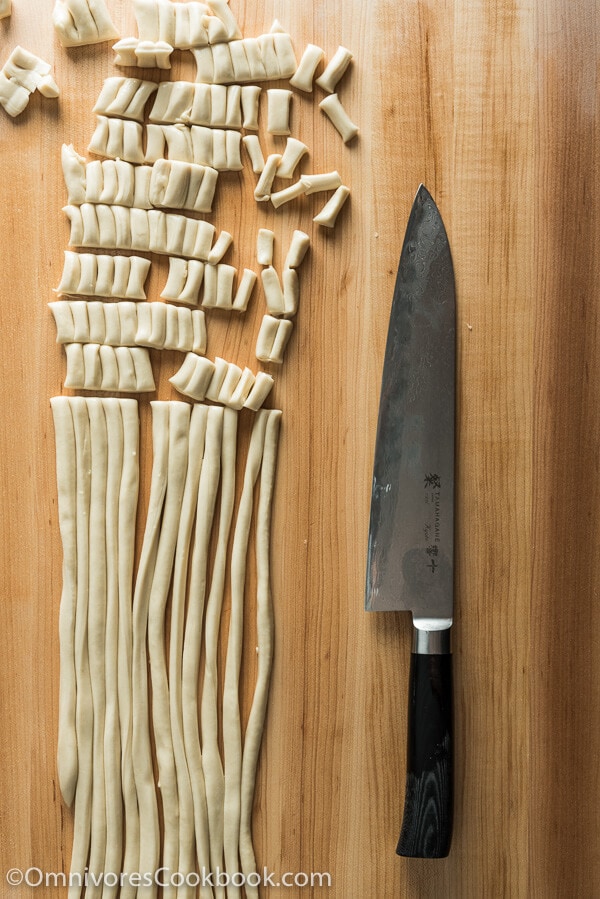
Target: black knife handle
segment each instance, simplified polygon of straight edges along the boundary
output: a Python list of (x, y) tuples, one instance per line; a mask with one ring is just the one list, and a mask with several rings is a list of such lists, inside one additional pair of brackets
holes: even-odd
[(450, 653), (426, 654), (412, 652), (409, 686), (407, 773), (404, 812), (401, 832), (396, 851), (399, 856), (422, 858), (442, 858), (448, 855), (452, 836), (453, 802), (452, 677), (452, 657)]

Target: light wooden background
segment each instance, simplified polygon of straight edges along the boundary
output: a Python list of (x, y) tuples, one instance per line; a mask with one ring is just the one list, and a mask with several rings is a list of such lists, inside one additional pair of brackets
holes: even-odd
[[(308, 99), (295, 105), (295, 130), (311, 147), (315, 169), (338, 167), (353, 193), (333, 235), (317, 234), (302, 276), (301, 310), (286, 362), (272, 399), (284, 412), (274, 523), (273, 570), (277, 625), (277, 651), (255, 815), (259, 861), (276, 871), (331, 872), (333, 887), (314, 896), (479, 899), (594, 899), (600, 895), (600, 453), (600, 219), (599, 14), (595, 0), (400, 0), (231, 2), (247, 36), (267, 30), (275, 14), (291, 32), (298, 52), (310, 40), (332, 54), (340, 42), (354, 51), (355, 62), (341, 89), (342, 100), (362, 131), (356, 144), (346, 149)], [(11, 866), (67, 871), (72, 817), (58, 796), (54, 763), (58, 675), (57, 621), (61, 557), (56, 508), (50, 396), (60, 392), (65, 367), (46, 305), (59, 278), (69, 231), (59, 209), (66, 202), (58, 164), (63, 140), (84, 151), (94, 126), (91, 109), (104, 77), (115, 72), (109, 45), (65, 52), (52, 37), (50, 0), (14, 0), (14, 17), (0, 24), (1, 62), (17, 41), (52, 63), (63, 94), (58, 102), (35, 97), (19, 120), (0, 115), (0, 403), (1, 575), (0, 880)], [(410, 621), (403, 615), (368, 616), (362, 610), (372, 451), (387, 319), (404, 228), (416, 187), (423, 180), (436, 198), (450, 235), (456, 270), (459, 317), (458, 492), (456, 666), (456, 828), (451, 857), (436, 863), (395, 857), (403, 794)], [(235, 233), (235, 260), (248, 265), (258, 225), (270, 224), (282, 238), (305, 220), (292, 210), (266, 216), (247, 201), (251, 177), (229, 176), (217, 208), (216, 224)], [(211, 333), (209, 351), (248, 363), (261, 312), (256, 296), (243, 328), (222, 320)], [(108, 3), (122, 34), (135, 34), (128, 2)], [(165, 354), (158, 397), (174, 397), (165, 380), (178, 361)], [(145, 438), (144, 473), (147, 482), (151, 446)], [(0, 886), (1, 896), (37, 894)], [(167, 268), (160, 264), (151, 285), (161, 284)], [(288, 890), (286, 896), (314, 895), (310, 890)]]

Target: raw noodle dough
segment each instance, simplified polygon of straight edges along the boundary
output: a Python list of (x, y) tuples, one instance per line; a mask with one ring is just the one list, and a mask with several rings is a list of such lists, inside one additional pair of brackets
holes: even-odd
[(98, 43), (118, 38), (118, 33), (111, 19), (104, 0), (56, 0), (52, 15), (52, 22), (62, 44), (67, 47), (72, 47)]
[[(104, 656), (105, 668), (105, 709), (104, 756), (106, 811), (106, 850), (102, 870), (106, 872), (123, 870), (123, 799), (121, 771), (121, 738), (118, 699), (119, 581), (119, 535), (118, 530), (120, 485), (123, 466), (124, 439), (122, 414), (119, 399), (108, 398), (101, 401), (105, 416), (108, 454), (107, 459), (106, 503), (106, 610)], [(104, 885), (103, 899), (114, 899), (117, 894), (117, 885)]]
[(347, 143), (353, 139), (358, 133), (358, 126), (352, 122), (341, 103), (337, 94), (333, 93), (320, 102), (319, 106), (326, 114), (341, 136), (344, 142)]
[(138, 121), (143, 123), (145, 106), (149, 99), (157, 90), (158, 85), (154, 82), (119, 76), (114, 76), (105, 79), (101, 92), (93, 109), (95, 113), (107, 116), (117, 116)]
[[(178, 871), (179, 853), (179, 802), (171, 728), (168, 681), (165, 653), (165, 614), (172, 573), (187, 467), (191, 407), (186, 403), (172, 402), (169, 408), (169, 439), (167, 481), (160, 530), (148, 600), (148, 647), (152, 692), (152, 722), (158, 771), (158, 784), (162, 799), (163, 824), (162, 863), (168, 871)], [(171, 884), (163, 890), (164, 899), (175, 899), (176, 887)]]
[(354, 55), (346, 48), (339, 46), (331, 61), (327, 65), (321, 76), (316, 81), (317, 85), (329, 93), (333, 93), (337, 84), (345, 72)]
[[(262, 410), (258, 415), (267, 417), (260, 480), (260, 490), (257, 513), (256, 536), (257, 591), (256, 596), (258, 671), (254, 695), (244, 738), (240, 789), (241, 795), (240, 814), (239, 849), (242, 870), (247, 880), (249, 874), (256, 871), (256, 862), (252, 841), (251, 824), (257, 765), (266, 712), (273, 655), (274, 626), (270, 578), (270, 546), (272, 498), (274, 489), (278, 439), (282, 413), (278, 410)], [(247, 884), (245, 888), (248, 899), (258, 899), (258, 889)]]
[(65, 251), (64, 255), (65, 261), (61, 281), (57, 289), (58, 294), (98, 296), (134, 300), (146, 300), (144, 284), (151, 265), (150, 260), (135, 256), (116, 256), (97, 254), (76, 253), (72, 251)]
[[(92, 804), (92, 739), (94, 719), (87, 637), (88, 625), (90, 549), (88, 522), (90, 514), (91, 464), (90, 427), (87, 403), (85, 398), (70, 398), (74, 426), (76, 451), (77, 517), (77, 592), (75, 622), (75, 661), (77, 692), (76, 707), (76, 724), (79, 767), (74, 812), (74, 833), (70, 869), (73, 874), (83, 874), (88, 858), (90, 843)], [(76, 878), (67, 891), (69, 899), (79, 899), (82, 890), (76, 886)]]
[(312, 92), (313, 88), (313, 80), (315, 72), (324, 55), (324, 51), (319, 47), (313, 44), (308, 44), (305, 50), (295, 73), (290, 79), (290, 85), (305, 92)]
[[(136, 579), (133, 602), (132, 702), (132, 757), (139, 812), (139, 855), (134, 872), (153, 872), (157, 870), (160, 856), (160, 837), (157, 798), (155, 789), (150, 737), (150, 724), (146, 641), (148, 628), (149, 597), (154, 575), (162, 515), (166, 492), (169, 455), (169, 403), (152, 402), (152, 441), (154, 456), (152, 470), (149, 502), (143, 541)], [(156, 883), (138, 888), (138, 899), (155, 899), (157, 892)]]
[(202, 765), (205, 783), (210, 841), (210, 861), (212, 870), (223, 867), (224, 777), (218, 742), (218, 719), (217, 700), (218, 680), (217, 657), (226, 568), (227, 551), (234, 505), (236, 480), (235, 475), (238, 414), (232, 410), (224, 409), (221, 457), (221, 494), (217, 543), (213, 566), (213, 575), (206, 607), (205, 636), (205, 665), (200, 708), (200, 719), (202, 750)]
[[(225, 869), (231, 876), (239, 870), (239, 843), (241, 812), (242, 737), (239, 697), (239, 684), (243, 637), (244, 600), (246, 576), (247, 554), (254, 502), (254, 487), (259, 474), (264, 444), (267, 415), (259, 414), (254, 421), (246, 463), (243, 485), (234, 533), (231, 561), (231, 604), (224, 679), (223, 702), (224, 792), (224, 847)], [(227, 889), (232, 896), (241, 895), (239, 888)]]
[[(118, 702), (121, 737), (121, 758), (124, 817), (124, 841), (123, 872), (137, 871), (140, 848), (140, 826), (132, 752), (133, 711), (132, 706), (132, 660), (133, 648), (132, 593), (138, 493), (139, 489), (139, 422), (137, 400), (123, 398), (120, 402), (123, 425), (123, 464), (119, 496), (118, 529), (118, 571), (119, 605), (118, 666)], [(136, 899), (136, 886), (126, 882), (121, 889), (120, 899)]]
[(290, 126), (289, 122), (290, 114), (290, 107), (292, 96), (292, 92), (286, 89), (269, 89), (267, 92), (267, 131), (273, 135), (286, 136), (290, 134)]
[(76, 455), (77, 451), (70, 397), (54, 397), (51, 401), (55, 435), (59, 522), (63, 550), (62, 587), (59, 618), (60, 658), (59, 709), (57, 763), (60, 789), (65, 802), (69, 807), (73, 803), (77, 782), (78, 764), (76, 721), (75, 625), (77, 597), (77, 483)]
[(330, 228), (334, 227), (338, 216), (345, 202), (349, 196), (350, 192), (348, 187), (341, 185), (329, 200), (318, 215), (314, 217), (313, 221), (320, 225)]
[[(207, 417), (204, 450), (196, 499), (196, 518), (195, 533), (191, 556), (189, 593), (190, 599), (183, 641), (183, 654), (179, 661), (172, 659), (171, 682), (179, 683), (179, 672), (181, 677), (181, 689), (176, 698), (177, 712), (183, 733), (183, 739), (193, 801), (194, 827), (198, 870), (209, 870), (211, 865), (208, 811), (204, 766), (200, 740), (198, 708), (198, 689), (202, 626), (206, 603), (209, 547), (220, 477), (224, 411), (216, 407), (202, 407)], [(229, 491), (228, 480), (231, 476), (231, 463), (224, 473), (224, 490)], [(212, 891), (206, 888), (201, 891), (201, 896), (212, 896)]]
[(30, 94), (37, 89), (44, 97), (55, 98), (59, 96), (59, 90), (54, 80), (50, 74), (51, 68), (49, 64), (20, 46), (16, 46), (13, 50), (0, 71), (0, 104), (10, 116), (15, 117), (24, 111), (29, 102)]
[(170, 58), (174, 48), (165, 41), (142, 41), (133, 37), (123, 39), (112, 46), (116, 54), (114, 62), (116, 66), (127, 67), (154, 68), (166, 70), (171, 69)]

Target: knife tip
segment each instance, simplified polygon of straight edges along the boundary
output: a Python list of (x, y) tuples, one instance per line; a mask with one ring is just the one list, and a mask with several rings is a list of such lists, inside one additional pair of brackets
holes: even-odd
[(424, 183), (421, 182), (419, 186), (416, 194), (415, 201), (419, 200), (424, 203), (427, 200), (433, 200), (432, 196), (426, 187)]

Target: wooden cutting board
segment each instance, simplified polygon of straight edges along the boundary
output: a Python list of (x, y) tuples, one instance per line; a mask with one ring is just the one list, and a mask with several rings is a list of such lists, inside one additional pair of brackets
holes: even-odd
[[(273, 573), (277, 644), (267, 728), (262, 750), (254, 820), (259, 863), (276, 872), (330, 873), (331, 888), (289, 888), (288, 896), (550, 899), (600, 896), (599, 738), (600, 734), (599, 516), (600, 304), (600, 138), (598, 86), (600, 15), (593, 0), (500, 0), (495, 3), (401, 1), (231, 2), (245, 35), (259, 35), (277, 16), (292, 35), (298, 55), (309, 40), (331, 54), (343, 43), (356, 57), (340, 88), (341, 99), (361, 130), (357, 141), (346, 148), (310, 98), (294, 98), (294, 132), (310, 146), (315, 170), (338, 169), (353, 192), (333, 234), (317, 230), (302, 276), (302, 299), (292, 343), (269, 404), (284, 409), (273, 525)], [(12, 867), (68, 871), (73, 816), (60, 800), (55, 771), (58, 673), (57, 619), (61, 577), (50, 397), (61, 392), (66, 367), (47, 306), (58, 283), (68, 238), (59, 155), (63, 141), (84, 152), (94, 127), (92, 108), (104, 78), (116, 73), (109, 44), (64, 51), (53, 36), (50, 0), (14, 0), (13, 16), (0, 22), (0, 62), (18, 42), (51, 63), (62, 92), (59, 101), (34, 96), (20, 119), (0, 115), (0, 458), (2, 538), (0, 798), (2, 805), (0, 879)], [(395, 856), (404, 787), (407, 679), (411, 625), (406, 615), (365, 615), (363, 589), (373, 443), (387, 320), (401, 241), (414, 193), (422, 180), (434, 195), (449, 232), (455, 262), (459, 316), (459, 362), (456, 673), (456, 822), (452, 854), (441, 862), (402, 860)], [(251, 202), (252, 174), (226, 177), (213, 220), (234, 234), (233, 264), (252, 265), (257, 227), (273, 227), (280, 241), (311, 218), (294, 207), (267, 214)], [(208, 351), (248, 365), (262, 311), (257, 293), (244, 322), (213, 318)], [(180, 360), (168, 353), (154, 359), (160, 399), (177, 398), (167, 381)], [(132, 10), (126, 0), (108, 0), (120, 34), (135, 34)], [(142, 482), (147, 493), (151, 452), (147, 403), (142, 411)], [(43, 895), (37, 890), (2, 886), (3, 897)], [(163, 283), (167, 264), (153, 265), (151, 294)], [(171, 77), (183, 77), (187, 63), (176, 57)]]

